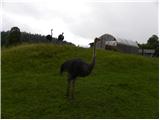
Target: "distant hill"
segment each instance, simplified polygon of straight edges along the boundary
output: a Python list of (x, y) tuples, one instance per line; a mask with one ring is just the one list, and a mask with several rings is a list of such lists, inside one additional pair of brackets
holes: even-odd
[(3, 48), (1, 54), (1, 114), (2, 118), (31, 118), (29, 119), (38, 118), (44, 119), (47, 118), (93, 118), (117, 118), (121, 119), (126, 118), (149, 118), (147, 119), (159, 118), (159, 85), (158, 58), (148, 58), (141, 56), (124, 54), (116, 52), (97, 49), (97, 56), (96, 65), (90, 76), (83, 78), (78, 78), (76, 82), (76, 98), (74, 102), (69, 102), (65, 96), (67, 83), (66, 76), (60, 76), (59, 72), (60, 66), (64, 61), (73, 58), (81, 58), (87, 62), (90, 62), (92, 57), (92, 48), (82, 48), (66, 45), (40, 44), (30, 44), (28, 45), (24, 45), (8, 48)]

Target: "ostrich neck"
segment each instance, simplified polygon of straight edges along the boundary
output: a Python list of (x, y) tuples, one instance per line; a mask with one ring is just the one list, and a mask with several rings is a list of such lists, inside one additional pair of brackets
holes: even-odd
[(53, 34), (51, 29), (51, 36), (52, 38), (52, 34)]
[(92, 61), (89, 65), (90, 69), (91, 72), (94, 67), (96, 62), (96, 50), (95, 52), (96, 47), (96, 43), (94, 41), (93, 54)]

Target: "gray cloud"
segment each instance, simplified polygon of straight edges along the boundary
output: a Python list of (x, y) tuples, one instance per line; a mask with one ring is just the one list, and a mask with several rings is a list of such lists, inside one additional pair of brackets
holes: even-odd
[(92, 13), (85, 17), (85, 20), (83, 20), (77, 24), (71, 27), (73, 33), (78, 34), (79, 34), (84, 37), (90, 37), (96, 35), (100, 35), (104, 33), (110, 33), (116, 35), (114, 36), (125, 38), (142, 42), (146, 42), (147, 39), (153, 34), (158, 34), (158, 6), (157, 4), (145, 3), (90, 3), (90, 7), (92, 8)]
[[(15, 26), (19, 26), (23, 30), (30, 32), (36, 33), (38, 32), (42, 34), (47, 34), (51, 27), (54, 27), (54, 35), (58, 35), (61, 31), (65, 32), (65, 38), (71, 42), (82, 45), (86, 45), (94, 39), (94, 37), (97, 37), (105, 33), (110, 33), (117, 37), (133, 40), (143, 43), (146, 42), (149, 37), (153, 34), (158, 34), (158, 3), (154, 1), (155, 2), (86, 2), (82, 4), (69, 2), (62, 3), (62, 2), (48, 1), (50, 2), (39, 2), (19, 3), (21, 2), (16, 3), (4, 2), (2, 6), (5, 14), (3, 15), (2, 22), (3, 26), (2, 29), (7, 31), (10, 27)], [(78, 41), (73, 40), (77, 39)]]
[(42, 15), (43, 17), (42, 11), (39, 10), (41, 9), (37, 9), (34, 5), (33, 3), (33, 5), (30, 3), (21, 3), (23, 2), (15, 3), (11, 3), (3, 2), (2, 6), (5, 11), (13, 14), (16, 14), (23, 17), (24, 16), (28, 16), (32, 17), (36, 19), (40, 19), (41, 17)]

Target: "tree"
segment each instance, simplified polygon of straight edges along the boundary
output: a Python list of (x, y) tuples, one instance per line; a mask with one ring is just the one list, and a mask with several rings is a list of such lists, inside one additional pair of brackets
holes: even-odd
[(21, 33), (19, 28), (17, 27), (12, 27), (9, 34), (9, 43), (7, 44), (11, 45), (15, 45), (21, 43)]
[(143, 49), (141, 50), (146, 49), (154, 49), (155, 51), (154, 56), (158, 57), (159, 55), (159, 39), (157, 35), (153, 35), (148, 39), (146, 44), (138, 44), (139, 48)]
[(148, 47), (152, 49), (155, 49), (160, 46), (159, 45), (158, 37), (159, 36), (153, 35), (148, 39), (147, 43)]
[(4, 32), (6, 31), (2, 31), (1, 34), (1, 46), (7, 46), (8, 42), (9, 31)]
[(153, 35), (148, 39), (147, 44), (148, 48), (156, 50), (155, 51), (154, 56), (158, 57), (159, 55), (159, 39), (157, 35)]
[(159, 55), (159, 39), (157, 35), (153, 35), (148, 39), (147, 43), (147, 47), (150, 49), (154, 49), (155, 51), (154, 56), (158, 57)]

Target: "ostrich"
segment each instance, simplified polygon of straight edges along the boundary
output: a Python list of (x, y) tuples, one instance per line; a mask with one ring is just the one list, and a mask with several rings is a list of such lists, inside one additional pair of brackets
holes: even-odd
[(93, 69), (95, 65), (96, 61), (96, 53), (95, 48), (96, 50), (96, 45), (97, 41), (101, 40), (99, 38), (95, 38), (94, 42), (93, 53), (93, 57), (91, 63), (89, 64), (85, 62), (80, 59), (73, 59), (65, 61), (61, 66), (60, 71), (61, 75), (63, 72), (67, 72), (68, 73), (68, 77), (67, 82), (68, 82), (67, 91), (67, 95), (66, 93), (67, 97), (68, 97), (72, 99), (74, 98), (74, 97), (75, 81), (77, 77), (84, 77), (89, 75)]
[(47, 35), (46, 38), (47, 40), (51, 41), (52, 39), (52, 33), (53, 29), (51, 29), (51, 35)]
[(63, 33), (59, 35), (58, 38), (59, 41), (63, 41), (64, 37), (63, 34), (65, 33), (61, 32)]

